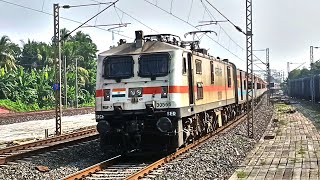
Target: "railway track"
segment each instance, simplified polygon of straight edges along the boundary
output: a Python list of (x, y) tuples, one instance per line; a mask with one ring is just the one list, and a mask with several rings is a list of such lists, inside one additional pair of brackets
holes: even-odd
[[(55, 110), (48, 110), (44, 111), (38, 111), (28, 112), (12, 113), (8, 113), (0, 114), (1, 119), (16, 118), (20, 117), (33, 116), (46, 114), (50, 114), (55, 115)], [(72, 108), (64, 109), (63, 112), (67, 114), (72, 112), (75, 111), (94, 111), (94, 107), (83, 107), (81, 108)]]
[[(213, 132), (209, 133), (200, 139), (195, 141), (191, 144), (190, 144), (167, 156), (156, 161), (149, 163), (129, 163), (125, 161), (123, 156), (119, 155), (87, 168), (63, 178), (63, 180), (72, 180), (87, 179), (91, 180), (100, 179), (98, 180), (107, 179), (144, 179), (151, 179), (158, 175), (162, 171), (161, 167), (166, 164), (184, 154), (190, 150), (200, 145), (210, 138), (215, 137), (235, 127), (241, 123), (247, 118), (246, 114), (242, 114), (235, 119), (229, 122), (224, 126), (220, 128)], [(261, 104), (262, 100), (261, 100), (256, 107), (257, 107)]]
[(13, 146), (1, 149), (0, 150), (0, 165), (6, 164), (8, 162), (20, 159), (25, 157), (55, 149), (63, 147), (70, 145), (87, 141), (94, 139), (97, 139), (99, 136), (95, 128), (89, 128), (91, 129), (87, 129), (57, 136), (56, 136), (41, 140), (25, 144)]

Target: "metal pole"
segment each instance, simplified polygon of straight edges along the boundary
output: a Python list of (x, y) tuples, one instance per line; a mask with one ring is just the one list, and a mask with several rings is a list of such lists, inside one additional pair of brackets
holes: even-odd
[(271, 94), (270, 89), (270, 84), (271, 78), (270, 71), (269, 56), (269, 48), (267, 48), (266, 51), (266, 62), (267, 78), (267, 85), (268, 83), (267, 88), (267, 104), (269, 107), (270, 103), (270, 92)]
[(312, 104), (313, 103), (315, 103), (315, 83), (314, 85), (315, 81), (315, 77), (314, 79), (315, 76), (312, 75), (310, 79), (311, 82), (310, 83), (311, 97)]
[[(246, 0), (246, 51), (247, 49), (246, 57), (247, 55), (246, 62), (247, 67), (246, 71), (247, 95), (246, 93), (247, 109), (247, 113), (248, 111), (247, 118), (247, 131), (249, 139), (254, 137), (253, 132), (253, 128), (254, 108), (254, 97), (253, 90), (254, 86), (253, 65), (253, 58), (252, 53), (253, 49), (252, 44), (252, 34), (253, 36), (252, 29), (252, 0)], [(251, 89), (249, 89), (249, 81), (251, 80), (250, 85), (251, 83)], [(251, 102), (249, 101), (251, 98)]]
[(313, 51), (313, 46), (310, 46), (310, 69), (314, 68), (313, 67), (314, 60)]
[(288, 77), (289, 79), (290, 69), (290, 62), (287, 62), (287, 67)]
[(67, 59), (65, 55), (64, 58), (64, 90), (65, 102), (65, 106), (64, 106), (66, 110), (68, 106), (67, 95), (67, 61), (66, 63)]
[(76, 79), (75, 84), (75, 92), (76, 104), (76, 108), (78, 108), (78, 72), (77, 63), (77, 59), (76, 57), (75, 66), (76, 71), (75, 76), (75, 81)]
[(55, 57), (54, 59), (56, 63), (55, 69), (56, 75), (55, 73), (56, 81), (55, 99), (56, 111), (56, 135), (60, 135), (61, 133), (61, 119), (62, 115), (61, 100), (61, 50), (59, 22), (59, 4), (55, 4), (53, 5), (54, 13), (54, 41), (55, 51), (54, 55)]

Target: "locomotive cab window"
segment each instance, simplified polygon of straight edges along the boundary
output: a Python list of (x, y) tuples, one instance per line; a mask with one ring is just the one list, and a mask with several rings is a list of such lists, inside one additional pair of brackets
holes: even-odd
[(203, 99), (203, 83), (202, 82), (198, 82), (197, 85), (197, 99)]
[(210, 65), (211, 79), (211, 84), (214, 84), (214, 65), (213, 61), (210, 61)]
[(104, 61), (104, 77), (107, 79), (122, 79), (129, 78), (133, 77), (133, 66), (134, 62), (132, 56), (116, 56), (114, 57), (107, 57)]
[(231, 86), (231, 73), (230, 66), (228, 66), (227, 69), (227, 80), (228, 82), (227, 81), (228, 85), (229, 89)]
[(168, 75), (169, 71), (169, 54), (165, 53), (160, 53), (162, 54), (151, 54), (141, 55), (139, 59), (139, 76), (142, 77), (152, 77), (150, 78), (158, 77), (162, 77)]
[(202, 61), (201, 60), (197, 60), (195, 61), (196, 67), (196, 74), (201, 74), (202, 72)]

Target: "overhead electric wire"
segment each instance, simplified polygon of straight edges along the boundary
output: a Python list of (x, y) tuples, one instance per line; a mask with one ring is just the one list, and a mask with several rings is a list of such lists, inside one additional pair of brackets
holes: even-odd
[(128, 16), (136, 21), (144, 26), (148, 28), (152, 31), (159, 33), (159, 32), (147, 25), (136, 18), (124, 11), (119, 8), (120, 7), (115, 6), (116, 9), (120, 11), (124, 14)]
[(187, 20), (188, 22), (191, 14), (193, 4), (193, 0), (191, 2), (189, 13), (188, 16), (188, 20)]
[(65, 38), (71, 34), (75, 31), (80, 28), (84, 25), (88, 23), (90, 21), (96, 17), (109, 8), (117, 3), (119, 0), (117, 0), (115, 1), (99, 12), (93, 16), (83, 23), (73, 30), (71, 31), (62, 38)]
[[(136, 21), (146, 27), (152, 31), (157, 32), (155, 33), (159, 33), (158, 31), (152, 28), (136, 18), (123, 10), (116, 6), (114, 6), (114, 8), (120, 11), (124, 14)], [(101, 3), (100, 1), (94, 0), (89, 0), (97, 3)], [(119, 19), (121, 18), (119, 16), (116, 10), (116, 13)], [(122, 19), (120, 21), (122, 24)]]
[[(234, 41), (231, 37), (222, 26), (218, 23), (217, 24), (229, 38), (230, 39), (239, 47), (244, 51), (245, 49), (239, 45), (236, 41)], [(205, 10), (207, 12), (211, 19), (212, 21), (212, 19), (217, 20), (209, 10), (205, 4), (201, 1), (201, 3)]]
[[(201, 27), (200, 29), (193, 25), (187, 21), (173, 14), (172, 13), (172, 6), (173, 0), (171, 0), (170, 12), (158, 6), (157, 3), (153, 3), (147, 0), (143, 0), (146, 2), (169, 14), (174, 17), (187, 24), (198, 30), (201, 30)], [(217, 41), (215, 40), (210, 36), (206, 34), (205, 34), (208, 38), (216, 43), (221, 47), (226, 50), (237, 58), (242, 61), (245, 61), (237, 55), (229, 50), (229, 49), (225, 47)], [(230, 23), (239, 31), (246, 35), (242, 30), (229, 19), (224, 15), (216, 8), (209, 2), (206, 0), (212, 7), (216, 10)], [(138, 22), (148, 28), (156, 32), (158, 32), (132, 16), (115, 6), (115, 8)], [(240, 47), (242, 51), (246, 50), (237, 43), (231, 37), (219, 23), (217, 24), (220, 26), (220, 30), (222, 29), (227, 36), (228, 36), (231, 41), (235, 43), (238, 47)], [(203, 3), (202, 0), (201, 1), (205, 9), (212, 18), (215, 19), (214, 17), (208, 9)], [(253, 54), (257, 59), (263, 63), (265, 63), (263, 61), (254, 54)], [(255, 64), (253, 64), (257, 67), (262, 70), (264, 70), (262, 68)], [(192, 6), (193, 5), (191, 5), (188, 17), (189, 18)], [(100, 3), (100, 1), (94, 0), (90, 0), (92, 1)], [(204, 13), (203, 16), (204, 18)]]
[[(230, 20), (222, 13), (214, 6), (207, 0), (204, 0), (213, 8), (222, 16), (230, 23), (239, 31), (245, 35), (247, 34), (244, 32), (243, 31), (240, 27), (235, 24)], [(202, 0), (201, 1), (202, 3)]]
[[(219, 26), (223, 31), (229, 38), (232, 41), (239, 47), (240, 47), (242, 51), (246, 50), (231, 38), (231, 37), (219, 23), (217, 23)], [(206, 0), (215, 10), (219, 12), (219, 14), (220, 14), (229, 22), (233, 25), (236, 26), (233, 22), (229, 20), (226, 16), (222, 14), (219, 10)], [(206, 10), (209, 16), (215, 20), (216, 20), (216, 19), (208, 9), (204, 3), (203, 4), (202, 0), (201, 1), (201, 2), (203, 6)], [(267, 64), (264, 62), (254, 54), (252, 55), (258, 60), (264, 64)], [(254, 65), (258, 67), (255, 63)]]
[[(154, 6), (163, 11), (176, 18), (183, 22), (184, 22), (189, 25), (198, 30), (201, 30), (195, 26), (194, 25), (179, 17), (171, 13), (155, 4), (147, 0), (143, 0), (146, 2)], [(232, 52), (217, 41), (215, 40), (210, 36), (206, 34), (206, 35), (208, 38), (216, 43), (221, 47), (226, 50), (233, 55), (242, 61), (245, 61), (242, 59), (237, 55)]]
[[(36, 9), (29, 7), (14, 3), (6, 1), (7, 0), (0, 0), (0, 2), (6, 3), (11, 5), (26, 9), (40, 13), (42, 13), (48, 15), (53, 16), (53, 14), (46, 12)], [(60, 18), (68, 21), (80, 24), (82, 24), (82, 22), (68, 18), (59, 16), (61, 17)], [(125, 37), (131, 39), (135, 39), (133, 38), (116, 32), (113, 33), (117, 34), (123, 37)], [(112, 33), (112, 31), (108, 31), (107, 29), (96, 27), (94, 27), (94, 28), (102, 30), (107, 32)]]

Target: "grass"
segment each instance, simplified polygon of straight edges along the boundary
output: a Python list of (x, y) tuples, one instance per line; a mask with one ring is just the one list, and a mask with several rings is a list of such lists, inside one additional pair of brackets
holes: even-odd
[(281, 125), (286, 125), (288, 123), (284, 120), (280, 120), (279, 123)]
[(302, 148), (300, 148), (298, 152), (298, 154), (304, 155), (305, 154), (305, 150)]
[(3, 107), (11, 111), (18, 112), (27, 112), (41, 110), (37, 104), (35, 104), (27, 105), (19, 101), (17, 102), (12, 101), (8, 99), (3, 99), (1, 100), (0, 101), (0, 107)]
[(276, 104), (276, 108), (278, 112), (282, 112), (287, 111), (292, 107), (289, 105), (285, 105), (287, 104), (279, 103), (281, 104)]
[(279, 129), (278, 129), (275, 131), (276, 135), (280, 135), (281, 134), (281, 130)]
[[(51, 110), (55, 108), (53, 107), (45, 107), (41, 108), (37, 105), (39, 104), (32, 104), (28, 105), (23, 103), (24, 102), (19, 101), (15, 102), (8, 99), (0, 99), (0, 107), (2, 107), (11, 111), (16, 112), (29, 112), (36, 111), (47, 110)], [(79, 104), (79, 107), (94, 107), (95, 105), (95, 101), (91, 101), (93, 102), (83, 104)]]
[(260, 165), (263, 165), (261, 166), (266, 165), (266, 161), (264, 160), (263, 159), (260, 163)]
[(242, 170), (237, 172), (237, 177), (240, 178), (245, 178), (247, 175), (247, 173)]
[(296, 163), (297, 162), (297, 158), (294, 158), (292, 159), (289, 160), (294, 162), (292, 163)]

